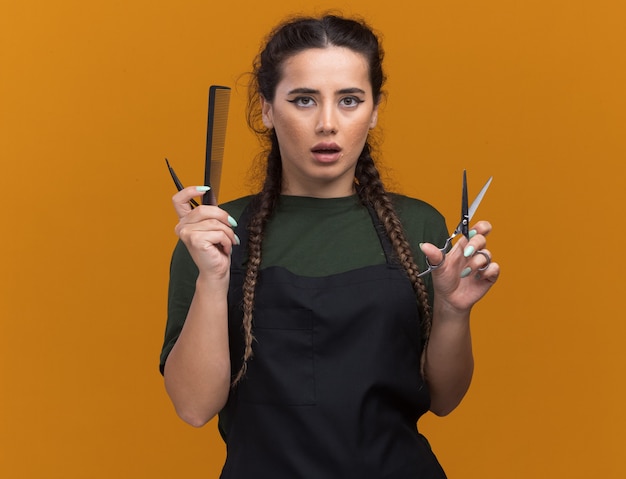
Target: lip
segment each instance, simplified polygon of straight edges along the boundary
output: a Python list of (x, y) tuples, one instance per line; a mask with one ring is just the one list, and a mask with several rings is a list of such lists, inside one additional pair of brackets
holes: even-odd
[(311, 152), (316, 160), (323, 163), (328, 163), (336, 161), (343, 156), (341, 147), (333, 142), (323, 142), (315, 145), (311, 148)]

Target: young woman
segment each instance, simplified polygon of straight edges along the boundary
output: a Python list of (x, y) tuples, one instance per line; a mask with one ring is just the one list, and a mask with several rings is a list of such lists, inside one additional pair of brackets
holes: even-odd
[[(249, 108), (249, 123), (267, 142), (267, 169), (261, 192), (220, 206), (189, 207), (188, 200), (203, 193), (206, 187), (188, 187), (172, 198), (180, 220), (175, 229), (180, 238), (172, 259), (169, 298), (169, 315), (161, 361), (167, 391), (181, 419), (200, 427), (219, 413), (219, 427), (228, 449), (222, 478), (439, 478), (446, 477), (424, 437), (417, 432), (417, 419), (429, 410), (444, 416), (458, 405), (470, 385), (473, 368), (469, 321), (471, 308), (498, 278), (499, 265), (489, 261), (485, 238), (492, 228), (485, 220), (473, 225), (469, 240), (462, 237), (444, 258), (438, 249), (448, 236), (442, 216), (424, 202), (385, 191), (372, 157), (367, 135), (376, 125), (384, 77), (381, 63), (383, 55), (377, 38), (364, 22), (332, 16), (293, 19), (273, 30), (255, 63)], [(423, 280), (416, 275), (425, 268), (425, 256), (431, 264), (443, 263)]]

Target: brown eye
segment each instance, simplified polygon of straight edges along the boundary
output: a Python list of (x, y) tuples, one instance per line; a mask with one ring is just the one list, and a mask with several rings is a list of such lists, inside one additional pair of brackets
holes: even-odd
[(287, 100), (291, 103), (295, 104), (296, 106), (303, 107), (310, 107), (314, 105), (314, 100), (310, 97), (306, 97), (302, 96), (304, 97), (297, 97), (291, 100)]
[(359, 104), (363, 102), (364, 101), (358, 98), (359, 97), (350, 96), (346, 97), (341, 100), (341, 104), (346, 107), (354, 108), (355, 107)]

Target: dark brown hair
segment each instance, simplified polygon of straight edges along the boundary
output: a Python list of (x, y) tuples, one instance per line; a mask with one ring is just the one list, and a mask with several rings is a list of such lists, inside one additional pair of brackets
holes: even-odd
[[(285, 60), (307, 49), (334, 46), (345, 47), (366, 57), (369, 68), (369, 76), (375, 104), (380, 102), (385, 78), (382, 67), (383, 51), (378, 38), (364, 21), (331, 15), (326, 15), (320, 18), (302, 17), (289, 20), (275, 28), (268, 37), (262, 50), (255, 60), (249, 88), (248, 109), (248, 124), (257, 134), (266, 148), (265, 156), (267, 160), (263, 185), (251, 204), (252, 212), (248, 228), (248, 262), (243, 287), (243, 325), (245, 344), (243, 364), (233, 380), (234, 385), (244, 376), (248, 359), (253, 355), (253, 338), (252, 324), (255, 290), (261, 262), (261, 254), (264, 229), (275, 208), (282, 189), (282, 167), (277, 137), (273, 129), (266, 128), (261, 121), (260, 97), (272, 103)], [(430, 332), (431, 314), (427, 291), (421, 279), (417, 277), (418, 269), (403, 231), (402, 226), (383, 184), (372, 157), (371, 141), (369, 137), (358, 160), (355, 173), (355, 188), (362, 203), (374, 209), (392, 243), (395, 256), (406, 272), (413, 286), (420, 306), (424, 352)], [(424, 354), (421, 361), (423, 371)]]

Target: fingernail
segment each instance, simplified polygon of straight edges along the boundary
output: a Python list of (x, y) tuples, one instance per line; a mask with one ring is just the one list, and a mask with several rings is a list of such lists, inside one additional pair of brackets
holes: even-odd
[(208, 186), (197, 186), (196, 189), (199, 192), (206, 192), (210, 190), (210, 187)]
[(229, 215), (228, 218), (228, 223), (233, 227), (237, 227), (238, 223), (237, 222), (234, 218)]
[(466, 257), (466, 258), (470, 256), (474, 253), (475, 249), (473, 246), (469, 245), (465, 248), (464, 253), (464, 257)]
[(477, 233), (478, 232), (474, 229), (473, 229), (468, 232), (468, 238), (470, 239), (474, 237)]
[(463, 278), (468, 277), (472, 270), (470, 267), (467, 267), (461, 272), (460, 277)]
[(234, 235), (235, 239), (235, 245), (240, 245), (241, 243), (239, 238), (236, 234)]
[(419, 243), (419, 246), (420, 250), (424, 251), (423, 250), (422, 248), (424, 243)]

